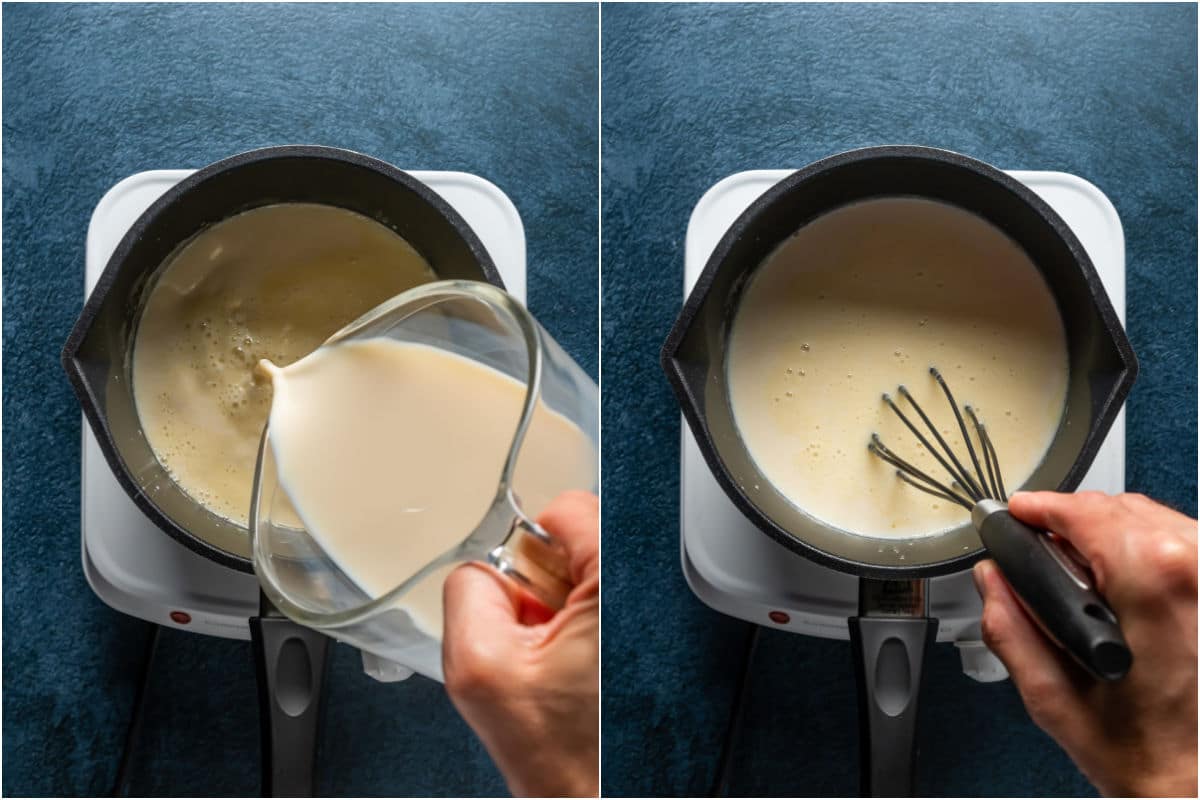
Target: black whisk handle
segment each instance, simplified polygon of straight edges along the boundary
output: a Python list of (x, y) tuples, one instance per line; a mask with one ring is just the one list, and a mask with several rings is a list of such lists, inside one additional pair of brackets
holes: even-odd
[(1125, 676), (1132, 664), (1132, 655), (1115, 615), (1095, 588), (1089, 574), (1064, 551), (1055, 537), (1037, 530), (1014, 518), (1003, 503), (984, 499), (973, 508), (972, 518), (984, 544), (1008, 583), (1043, 631), (1090, 673), (1100, 679), (1115, 681)]

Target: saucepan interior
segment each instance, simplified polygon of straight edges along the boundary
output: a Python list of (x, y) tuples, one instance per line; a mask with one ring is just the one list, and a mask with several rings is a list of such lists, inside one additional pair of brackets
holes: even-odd
[(209, 226), (251, 209), (273, 204), (314, 203), (345, 208), (379, 221), (403, 237), (424, 257), (438, 277), (484, 281), (503, 286), (489, 256), (467, 224), (427, 186), (390, 165), (356, 153), (331, 148), (293, 146), (253, 151), (213, 164), (177, 184), (140, 217), (116, 249), (72, 331), (63, 352), (63, 363), (103, 452), (125, 491), (161, 529), (195, 551), (241, 571), (252, 571), (247, 529), (209, 511), (186, 494), (161, 466), (142, 431), (135, 406), (130, 371), (132, 348), (142, 307), (161, 270), (175, 252)]
[[(881, 578), (944, 574), (961, 569), (980, 556), (982, 544), (968, 523), (941, 535), (908, 539), (902, 548), (880, 547), (880, 540), (853, 535), (811, 517), (778, 492), (756, 467), (735, 425), (726, 382), (726, 355), (730, 326), (750, 275), (776, 247), (806, 223), (841, 206), (873, 198), (905, 196), (924, 198), (957, 206), (988, 220), (1021, 246), (1047, 280), (1066, 328), (1070, 370), (1065, 413), (1044, 459), (1027, 483), (1027, 487), (1072, 490), (1081, 481), (1132, 383), (1137, 369), (1132, 350), (1088, 257), (1063, 221), (1026, 187), (986, 164), (950, 152), (916, 147), (883, 147), (854, 151), (826, 159), (792, 175), (768, 191), (739, 218), (716, 247), (663, 350), (664, 366), (708, 464), (731, 499), (758, 527), (788, 547), (829, 566), (855, 574)], [(743, 487), (760, 486), (751, 496)]]

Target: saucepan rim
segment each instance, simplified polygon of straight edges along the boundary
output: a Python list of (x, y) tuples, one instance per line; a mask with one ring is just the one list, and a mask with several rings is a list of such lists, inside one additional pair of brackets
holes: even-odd
[[(964, 170), (984, 179), (1017, 196), (1044, 223), (1048, 235), (1056, 236), (1068, 250), (1086, 283), (1106, 334), (1111, 336), (1124, 369), (1096, 414), (1078, 455), (1057, 488), (1061, 491), (1074, 491), (1086, 473), (1131, 388), (1139, 369), (1136, 357), (1097, 272), (1081, 243), (1062, 218), (1031, 189), (990, 164), (949, 150), (913, 145), (887, 145), (855, 149), (829, 156), (792, 173), (762, 194), (734, 221), (713, 250), (661, 349), (660, 361), (687, 422), (712, 474), (733, 503), (755, 526), (787, 548), (825, 566), (862, 577), (886, 579), (929, 577), (961, 571), (985, 555), (983, 546), (944, 559), (913, 566), (888, 565), (852, 559), (822, 549), (779, 525), (750, 499), (726, 469), (701, 412), (704, 399), (694, 396), (679, 354), (687, 335), (733, 249), (743, 237), (754, 235), (758, 220), (784, 198), (831, 171), (871, 161), (903, 160)], [(741, 265), (742, 271), (754, 270), (754, 265)]]
[[(246, 573), (253, 573), (252, 558), (227, 551), (193, 533), (158, 508), (123, 461), (101, 408), (102, 402), (93, 392), (85, 378), (79, 353), (117, 278), (123, 271), (136, 244), (145, 236), (152, 235), (164, 212), (187, 199), (196, 188), (227, 173), (267, 161), (323, 161), (371, 171), (410, 191), (439, 214), (462, 239), (487, 282), (502, 289), (504, 285), (494, 262), (478, 236), (454, 208), (432, 189), (408, 173), (384, 161), (355, 151), (327, 146), (292, 144), (253, 149), (220, 160), (198, 170), (169, 189), (138, 217), (117, 246), (84, 304), (61, 352), (61, 363), (108, 464), (124, 491), (156, 526), (189, 549), (219, 564)], [(169, 257), (147, 271), (152, 274), (162, 268)]]

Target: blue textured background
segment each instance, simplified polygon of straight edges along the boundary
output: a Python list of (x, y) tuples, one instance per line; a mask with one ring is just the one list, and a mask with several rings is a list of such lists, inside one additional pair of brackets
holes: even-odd
[[(405, 168), (461, 170), (485, 176), (509, 194), (524, 219), (528, 244), (529, 304), (547, 329), (594, 375), (597, 367), (597, 8), (593, 6), (50, 6), (6, 5), (3, 10), (4, 554), (3, 794), (104, 794), (113, 781), (149, 626), (104, 607), (86, 585), (79, 563), (79, 410), (58, 363), (58, 353), (81, 306), (86, 225), (102, 192), (130, 173), (153, 168), (198, 167), (248, 148), (287, 143), (318, 143), (360, 150)], [(323, 792), (341, 794), (489, 795), (504, 792), (502, 781), (438, 685), (418, 677), (397, 685), (379, 685), (361, 674), (356, 652), (338, 646), (329, 683), (321, 759)], [(131, 787), (133, 794), (254, 795), (259, 787), (256, 697), (249, 644), (164, 630)]]
[[(705, 793), (711, 784), (749, 625), (710, 611), (692, 596), (680, 573), (678, 547), (678, 412), (657, 362), (657, 352), (680, 306), (683, 240), (691, 208), (708, 187), (733, 172), (756, 168), (795, 168), (846, 148), (887, 143), (916, 143), (955, 149), (1008, 169), (1062, 170), (1084, 176), (1107, 193), (1120, 213), (1127, 238), (1128, 328), (1143, 369), (1128, 404), (1128, 486), (1196, 514), (1196, 6), (741, 6), (606, 6), (602, 9), (604, 577), (604, 791), (609, 794)], [(856, 720), (850, 656), (847, 644), (764, 630), (758, 648), (741, 743), (734, 757), (731, 788), (734, 794), (848, 795), (857, 792)], [(1093, 791), (1051, 741), (1028, 723), (1011, 684), (980, 685), (962, 676), (954, 648), (941, 646), (932, 661), (924, 695), (920, 790), (926, 794), (1072, 795)]]

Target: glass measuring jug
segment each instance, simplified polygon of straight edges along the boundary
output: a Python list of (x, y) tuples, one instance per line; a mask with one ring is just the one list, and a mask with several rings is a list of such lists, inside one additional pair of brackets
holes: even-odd
[[(563, 549), (532, 520), (550, 495), (568, 489), (597, 489), (597, 390), (594, 383), (518, 302), (496, 287), (473, 281), (444, 281), (420, 286), (391, 299), (330, 337), (321, 350), (382, 339), (436, 350), (505, 377), (521, 400), (512, 406), (511, 439), (496, 472), (491, 504), (479, 508), (476, 524), (452, 535), (454, 543), (419, 568), (408, 565), (388, 576), (385, 591), (377, 579), (372, 587), (352, 577), (346, 565), (296, 509), (305, 507), (302, 496), (294, 504), (280, 475), (269, 422), (260, 445), (250, 517), (252, 560), (263, 591), (273, 604), (294, 621), (435, 678), (440, 678), (440, 603), (442, 579), (458, 564), (472, 560), (488, 562), (550, 608), (560, 607), (569, 588)], [(559, 452), (536, 439), (530, 448), (530, 426), (549, 413), (575, 433), (559, 443), (571, 452)], [(453, 484), (468, 459), (482, 457), (471, 448), (462, 448), (441, 456), (447, 484)], [(535, 460), (545, 466), (536, 487), (519, 467)], [(401, 448), (388, 458), (409, 459), (423, 469), (422, 453)], [(404, 514), (396, 517), (394, 537), (405, 536)], [(554, 470), (555, 459), (574, 465), (572, 469)], [(436, 619), (415, 609), (437, 607)], [(336, 424), (336, 420), (314, 420), (314, 424)], [(499, 398), (481, 397), (477, 402), (490, 403)], [(405, 546), (402, 538), (391, 543)]]

